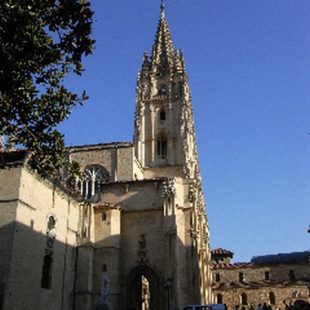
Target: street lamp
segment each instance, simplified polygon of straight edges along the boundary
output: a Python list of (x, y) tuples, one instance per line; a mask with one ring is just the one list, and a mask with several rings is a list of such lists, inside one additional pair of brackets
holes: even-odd
[(171, 278), (167, 278), (166, 283), (165, 281), (164, 287), (167, 291), (167, 310), (170, 310), (170, 292), (172, 285), (172, 280)]

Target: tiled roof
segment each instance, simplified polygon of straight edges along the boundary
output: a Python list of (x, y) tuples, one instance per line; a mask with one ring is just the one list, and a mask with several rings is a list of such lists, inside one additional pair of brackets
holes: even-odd
[(4, 150), (0, 152), (0, 167), (2, 167), (12, 165), (20, 164), (24, 163), (25, 160), (27, 156), (27, 152), (26, 151), (22, 149), (17, 149), (19, 150), (9, 151)]
[(224, 255), (232, 257), (234, 253), (228, 250), (221, 248), (218, 248), (211, 250), (211, 255)]
[(75, 151), (91, 150), (102, 149), (114, 148), (123, 147), (132, 147), (134, 143), (130, 142), (112, 142), (110, 143), (104, 143), (92, 144), (86, 145), (88, 144), (83, 145), (73, 146), (67, 147), (68, 150)]
[(266, 255), (254, 257), (250, 261), (254, 264), (261, 264), (259, 265), (268, 264), (278, 264), (285, 263), (283, 264), (291, 263), (295, 263), (310, 262), (310, 251), (305, 251), (303, 252), (282, 253), (271, 255)]
[(241, 268), (254, 266), (252, 265), (254, 264), (245, 262), (243, 263), (216, 263), (212, 264), (211, 268), (214, 270), (223, 269), (236, 269)]

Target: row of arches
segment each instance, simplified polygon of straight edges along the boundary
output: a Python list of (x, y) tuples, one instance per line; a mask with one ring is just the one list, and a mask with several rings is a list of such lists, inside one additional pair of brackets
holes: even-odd
[(102, 185), (102, 184), (106, 183), (110, 181), (110, 174), (105, 167), (96, 164), (94, 165), (90, 165), (86, 167), (83, 173), (80, 178), (75, 179), (75, 184), (76, 190), (80, 192), (84, 199), (90, 199), (100, 192)]
[[(248, 295), (244, 292), (239, 296), (240, 300), (240, 304), (243, 305), (248, 305), (249, 303), (248, 299)], [(268, 296), (269, 300), (269, 304), (274, 305), (276, 304), (276, 297), (274, 293), (275, 292), (269, 292)], [(225, 303), (223, 296), (220, 292), (218, 295), (217, 293), (217, 302), (218, 304), (222, 304)]]

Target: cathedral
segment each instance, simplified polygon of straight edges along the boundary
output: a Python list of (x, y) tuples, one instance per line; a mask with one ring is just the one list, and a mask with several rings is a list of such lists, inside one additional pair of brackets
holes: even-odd
[(93, 309), (134, 310), (180, 310), (187, 304), (212, 303), (210, 241), (196, 142), (190, 90), (182, 52), (174, 47), (162, 2), (155, 39), (150, 55), (144, 54), (142, 66), (138, 75), (134, 121), (134, 141), (69, 147), (68, 152), (69, 159), (79, 163), (82, 173), (74, 183), (75, 191), (70, 190), (63, 182), (47, 179), (43, 180), (27, 167), (27, 152), (19, 150), (1, 150), (0, 158), (0, 309), (7, 310), (26, 309), (89, 310)]

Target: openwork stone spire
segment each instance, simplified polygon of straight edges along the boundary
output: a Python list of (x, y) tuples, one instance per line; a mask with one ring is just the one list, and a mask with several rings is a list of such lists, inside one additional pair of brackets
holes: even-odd
[(174, 48), (168, 24), (165, 15), (165, 10), (164, 3), (162, 0), (161, 4), (161, 8), (160, 19), (158, 25), (154, 44), (152, 50), (152, 67), (156, 72), (156, 68), (168, 68), (173, 66), (174, 62), (175, 49)]

